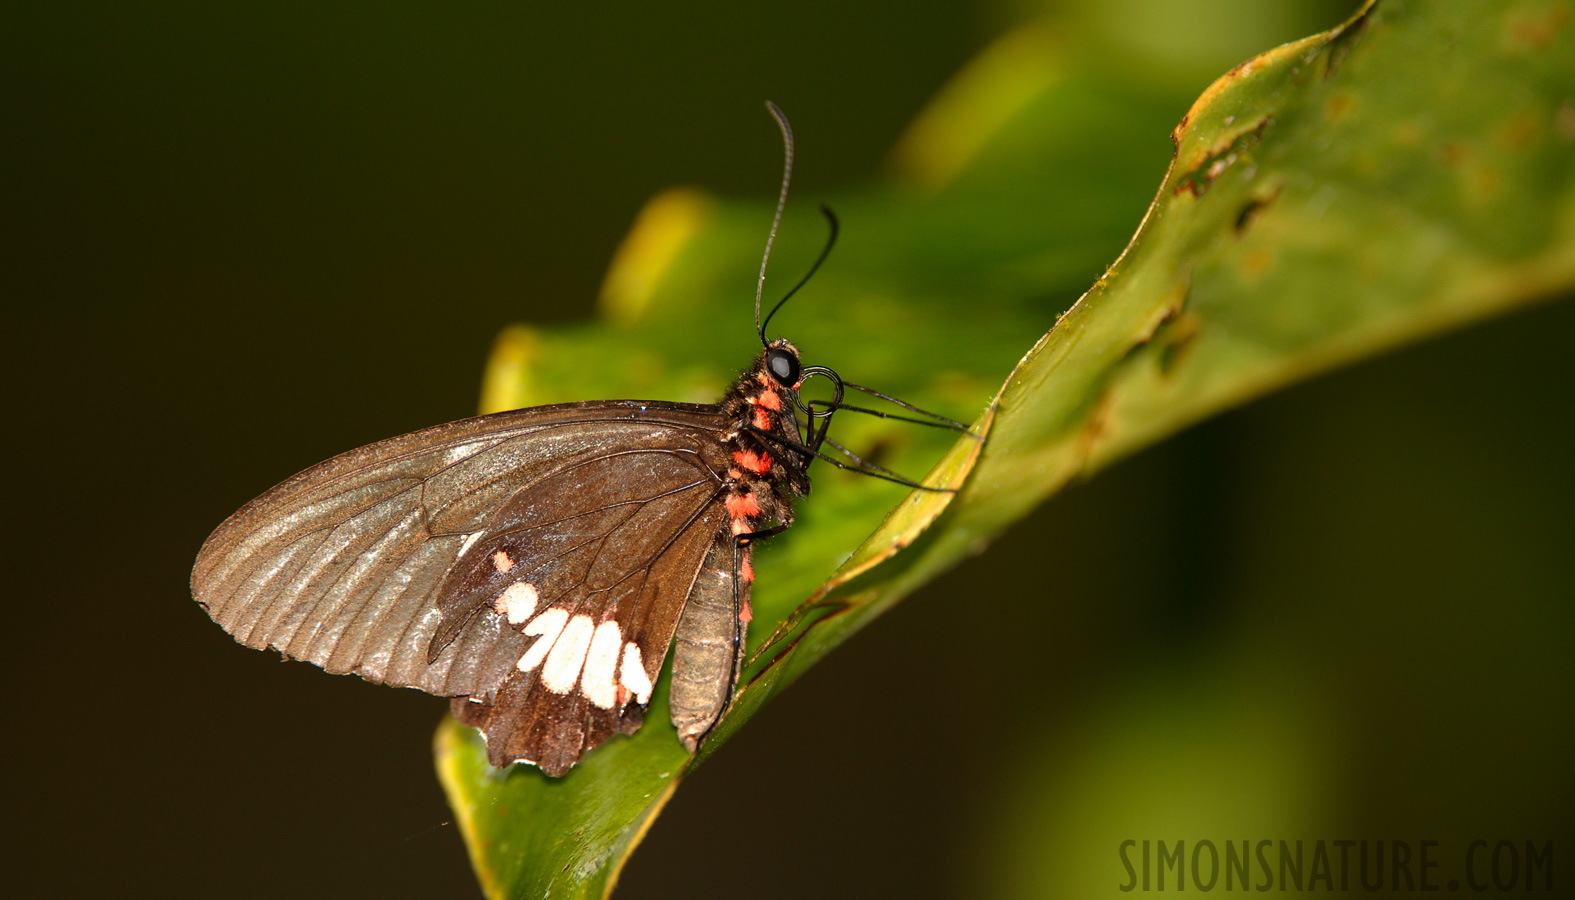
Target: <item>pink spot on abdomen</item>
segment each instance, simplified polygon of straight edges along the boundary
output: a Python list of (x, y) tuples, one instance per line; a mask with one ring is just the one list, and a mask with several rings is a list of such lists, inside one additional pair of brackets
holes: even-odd
[(751, 492), (740, 495), (729, 495), (724, 502), (729, 515), (736, 518), (741, 517), (753, 517), (760, 514), (761, 508), (755, 495)]
[(740, 467), (757, 475), (766, 475), (772, 467), (772, 459), (768, 454), (745, 450), (734, 452), (733, 457)]

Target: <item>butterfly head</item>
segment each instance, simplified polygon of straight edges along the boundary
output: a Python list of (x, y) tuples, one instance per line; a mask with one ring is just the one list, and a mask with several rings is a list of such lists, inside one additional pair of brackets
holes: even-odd
[[(843, 382), (834, 370), (823, 366), (803, 366), (798, 349), (785, 339), (779, 338), (769, 343), (757, 361), (756, 376), (760, 384), (773, 393), (786, 394), (793, 406), (814, 420), (828, 418), (833, 410), (829, 408), (841, 403), (843, 396)], [(822, 408), (816, 409), (814, 400), (807, 403), (800, 397), (799, 391), (805, 382), (815, 376), (830, 380), (832, 387), (832, 397), (828, 405), (824, 400), (819, 404)]]
[(798, 388), (802, 368), (798, 351), (785, 340), (779, 339), (770, 345), (764, 355), (764, 366), (767, 374), (784, 390), (793, 391)]

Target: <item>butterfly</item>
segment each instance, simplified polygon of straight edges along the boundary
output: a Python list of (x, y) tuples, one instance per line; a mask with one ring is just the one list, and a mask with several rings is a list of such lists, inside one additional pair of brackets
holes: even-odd
[[(681, 742), (692, 753), (726, 710), (741, 672), (750, 606), (752, 544), (792, 525), (794, 499), (811, 491), (806, 469), (813, 459), (913, 487), (923, 487), (858, 457), (827, 436), (833, 412), (842, 409), (966, 431), (966, 426), (839, 378), (830, 368), (804, 365), (794, 344), (764, 337), (772, 315), (813, 275), (836, 241), (837, 220), (828, 212), (832, 235), (809, 273), (760, 321), (760, 301), (767, 262), (786, 198), (794, 153), (791, 129), (779, 108), (767, 103), (783, 134), (787, 162), (756, 293), (755, 320), (763, 350), (715, 404), (603, 400), (549, 405), (471, 418), (384, 440), (327, 460), (279, 484), (232, 515), (211, 534), (198, 555), (190, 581), (195, 600), (240, 643), (381, 683), (449, 696), (454, 717), (484, 734), (490, 764), (532, 763), (551, 776), (562, 776), (597, 744), (640, 727), (670, 646), (673, 658), (669, 708)], [(927, 418), (919, 419), (845, 404), (844, 388), (865, 391)], [(816, 376), (830, 381), (831, 398), (805, 402), (799, 388)], [(821, 452), (827, 445), (846, 455), (852, 465)]]

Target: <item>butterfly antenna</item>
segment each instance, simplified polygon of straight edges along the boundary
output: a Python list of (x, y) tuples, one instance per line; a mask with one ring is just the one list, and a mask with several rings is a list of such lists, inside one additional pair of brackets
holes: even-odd
[(761, 302), (767, 265), (772, 247), (784, 209), (792, 171), (794, 148), (791, 126), (782, 111), (773, 103), (768, 100), (766, 107), (779, 126), (783, 137), (785, 158), (782, 182), (775, 214), (768, 237), (757, 283), (755, 303), (755, 321), (762, 344), (768, 346), (764, 334), (764, 329), (761, 318)]
[(781, 307), (807, 283), (830, 254), (838, 238), (840, 227), (836, 214), (828, 207), (823, 205), (819, 208), (828, 221), (830, 229), (827, 241), (818, 257), (803, 277), (772, 308), (759, 328), (763, 344), (765, 341), (764, 333), (771, 319)]

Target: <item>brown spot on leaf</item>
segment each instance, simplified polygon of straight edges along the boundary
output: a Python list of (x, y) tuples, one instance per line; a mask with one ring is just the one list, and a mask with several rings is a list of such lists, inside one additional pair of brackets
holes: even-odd
[(1150, 344), (1179, 316), (1183, 314), (1190, 294), (1190, 279), (1176, 285), (1171, 291), (1167, 302), (1153, 311), (1146, 322), (1138, 331), (1133, 342), (1121, 357), (1124, 363)]
[(1277, 188), (1271, 193), (1253, 198), (1239, 211), (1234, 224), (1234, 231), (1238, 238), (1244, 236), (1258, 220), (1268, 207), (1274, 203), (1280, 195), (1281, 190)]
[(1167, 303), (1157, 309), (1148, 322), (1138, 333), (1136, 342), (1126, 355), (1129, 356), (1138, 349), (1147, 344), (1184, 310), (1190, 293), (1190, 281), (1175, 286)]
[(1187, 192), (1199, 197), (1206, 192), (1213, 182), (1246, 154), (1248, 150), (1258, 142), (1273, 120), (1265, 117), (1255, 125), (1217, 143), (1202, 155), (1196, 164), (1184, 174), (1174, 190), (1177, 195)]
[(1415, 122), (1408, 121), (1396, 124), (1394, 135), (1397, 143), (1405, 147), (1415, 147), (1421, 142), (1422, 130)]
[(1348, 93), (1341, 92), (1333, 96), (1329, 101), (1327, 107), (1329, 119), (1338, 119), (1347, 113), (1354, 105), (1354, 101)]
[(1482, 165), (1475, 170), (1473, 181), (1473, 187), (1479, 194), (1496, 194), (1501, 186), (1501, 177), (1497, 169), (1488, 165)]
[(1568, 3), (1548, 4), (1540, 9), (1530, 10), (1522, 8), (1510, 14), (1506, 20), (1507, 40), (1511, 47), (1522, 51), (1539, 52), (1546, 50), (1569, 20), (1571, 13)]
[(1554, 127), (1561, 140), (1567, 143), (1575, 142), (1575, 102), (1566, 101), (1559, 109), (1554, 118)]
[(1156, 338), (1159, 344), (1158, 363), (1161, 374), (1167, 377), (1171, 377), (1183, 363), (1196, 343), (1196, 338), (1200, 329), (1201, 320), (1192, 312), (1183, 312), (1166, 323)]
[(1516, 150), (1523, 149), (1531, 144), (1540, 136), (1541, 129), (1539, 120), (1529, 112), (1523, 112), (1510, 118), (1500, 132), (1501, 140), (1508, 148)]
[(1099, 445), (1104, 442), (1109, 432), (1111, 409), (1114, 400), (1108, 388), (1099, 395), (1087, 419), (1078, 434), (1076, 445), (1079, 462), (1078, 468), (1086, 471), (1090, 459)]

